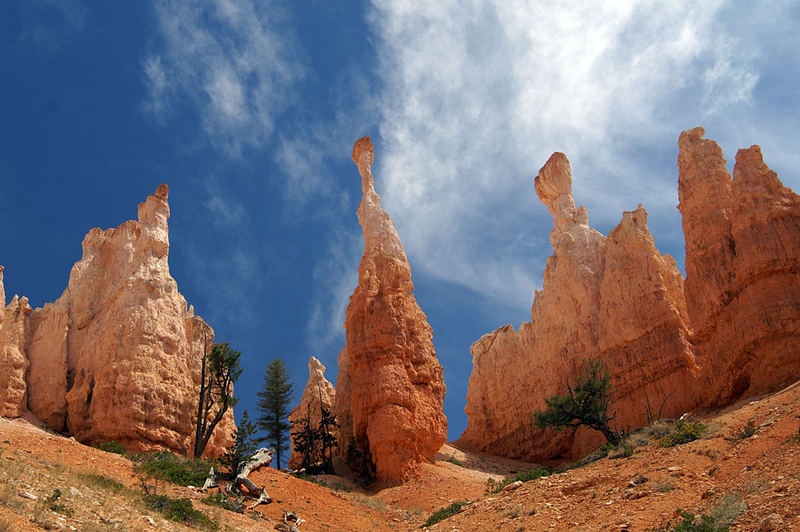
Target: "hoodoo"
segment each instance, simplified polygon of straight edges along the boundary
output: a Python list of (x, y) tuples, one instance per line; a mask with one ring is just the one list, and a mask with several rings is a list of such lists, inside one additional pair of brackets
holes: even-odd
[(585, 454), (601, 437), (580, 429), (574, 437), (533, 429), (531, 411), (544, 409), (544, 398), (565, 392), (566, 384), (575, 380), (582, 358), (601, 359), (610, 371), (614, 395), (611, 409), (620, 428), (639, 428), (663, 402), (665, 416), (677, 415), (699, 406), (722, 406), (746, 396), (778, 390), (800, 376), (800, 196), (782, 185), (775, 173), (764, 164), (759, 146), (738, 150), (732, 180), (718, 144), (703, 138), (702, 127), (683, 132), (679, 140), (679, 197), (686, 243), (686, 281), (680, 274), (672, 257), (658, 253), (646, 224), (647, 215), (643, 208), (624, 213), (622, 221), (606, 238), (588, 225), (586, 209), (575, 207), (571, 194), (571, 176), (566, 156), (556, 152), (535, 178), (536, 193), (555, 218), (550, 238), (554, 251), (545, 268), (543, 289), (535, 295), (530, 321), (516, 331), (509, 325), (482, 337), (472, 347), (474, 365), (467, 396), (468, 426), (460, 441), (490, 453), (535, 460), (559, 456)]
[[(93, 443), (116, 440), (130, 450), (170, 449), (179, 452), (192, 448), (203, 345), (213, 341), (213, 330), (200, 318), (194, 315), (169, 272), (168, 186), (162, 185), (138, 207), (138, 220), (131, 220), (106, 231), (94, 227), (83, 240), (83, 257), (73, 266), (66, 290), (58, 300), (30, 313), (26, 298), (14, 298), (5, 311), (0, 337), (3, 355), (0, 379), (14, 383), (14, 398), (25, 392), (28, 398), (21, 403), (54, 430), (73, 434), (79, 441)], [(231, 411), (217, 428), (207, 449), (209, 454), (219, 454), (229, 441), (234, 424)], [(24, 387), (17, 376), (24, 373)], [(8, 390), (3, 404), (9, 404)]]
[(781, 183), (776, 174), (763, 161), (760, 146), (738, 150), (732, 181), (719, 146), (713, 141), (702, 138), (705, 132), (701, 127), (683, 133), (679, 140), (679, 184), (680, 204), (686, 241), (686, 296), (697, 359), (703, 369), (702, 398), (704, 405), (721, 406), (742, 397), (776, 390), (800, 378), (800, 197)]
[(550, 239), (554, 251), (545, 268), (543, 289), (535, 293), (530, 322), (523, 323), (517, 332), (508, 325), (480, 338), (472, 347), (474, 365), (467, 396), (468, 426), (461, 438), (462, 443), (494, 454), (536, 460), (562, 455), (576, 457), (586, 453), (603, 441), (600, 433), (583, 428), (575, 432), (534, 429), (532, 411), (545, 409), (545, 397), (565, 393), (567, 383), (574, 383), (585, 359), (601, 359), (610, 373), (613, 390), (614, 425), (619, 427), (640, 426), (647, 421), (647, 402), (656, 410), (668, 395), (663, 414), (681, 414), (696, 405), (691, 385), (697, 370), (689, 343), (681, 276), (672, 257), (660, 254), (647, 227), (647, 212), (641, 207), (623, 214), (621, 223), (606, 237), (588, 225), (588, 211), (583, 207), (576, 208), (571, 192), (572, 178), (569, 162), (563, 153), (554, 153), (535, 178), (536, 194), (555, 219)]
[(434, 351), (432, 330), (414, 297), (411, 270), (402, 244), (388, 214), (381, 208), (380, 199), (375, 190), (371, 167), (374, 159), (373, 146), (368, 137), (362, 137), (354, 145), (353, 156), (361, 177), (363, 197), (357, 212), (364, 237), (364, 251), (359, 268), (359, 281), (346, 310), (346, 344), (339, 356), (336, 402), (337, 419), (341, 425), (340, 452), (347, 458), (362, 457), (356, 467), (385, 481), (396, 482), (405, 480), (418, 462), (432, 460), (446, 439), (447, 422), (443, 412), (445, 389), (442, 370)]
[[(335, 403), (336, 391), (333, 385), (324, 377), (325, 367), (316, 357), (311, 356), (308, 363), (309, 373), (309, 379), (301, 397), (300, 403), (290, 412), (288, 419), (293, 426), (303, 419), (307, 419), (311, 427), (318, 428), (321, 418), (322, 407), (333, 413)], [(293, 434), (291, 445), (291, 456), (288, 463), (288, 467), (296, 469), (301, 466), (304, 456), (295, 450), (295, 442)]]

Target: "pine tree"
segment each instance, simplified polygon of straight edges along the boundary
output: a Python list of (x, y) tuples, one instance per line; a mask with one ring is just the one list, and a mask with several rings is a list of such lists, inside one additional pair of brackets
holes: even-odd
[(222, 466), (226, 468), (231, 476), (235, 477), (238, 473), (243, 463), (247, 461), (256, 451), (256, 447), (253, 441), (253, 437), (257, 430), (256, 425), (250, 421), (248, 410), (245, 410), (233, 434), (234, 443), (228, 449), (226, 453), (220, 459)]
[(257, 394), (258, 398), (257, 409), (260, 415), (257, 421), (258, 428), (266, 432), (266, 436), (260, 439), (259, 442), (266, 442), (276, 450), (276, 468), (280, 468), (282, 452), (288, 449), (288, 438), (286, 434), (290, 427), (288, 420), (289, 407), (292, 397), (293, 386), (290, 381), (286, 365), (279, 358), (275, 358), (264, 372), (264, 383), (262, 391)]

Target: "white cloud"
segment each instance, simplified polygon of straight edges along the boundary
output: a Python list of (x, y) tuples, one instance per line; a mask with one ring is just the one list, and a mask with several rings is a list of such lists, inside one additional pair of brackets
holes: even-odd
[[(379, 53), (383, 86), (379, 151), (376, 156), (378, 187), (414, 265), (433, 276), (466, 285), (491, 297), (529, 308), (533, 288), (540, 283), (543, 258), (551, 252), (547, 240), (551, 219), (535, 197), (531, 179), (553, 151), (565, 151), (573, 164), (575, 200), (590, 208), (590, 222), (606, 228), (618, 223), (622, 212), (643, 203), (654, 220), (665, 220), (679, 228), (675, 147), (679, 131), (733, 112), (753, 108), (753, 94), (763, 66), (758, 42), (738, 39), (726, 2), (678, 0), (664, 4), (635, 0), (602, 3), (589, 0), (553, 3), (522, 0), (443, 2), (375, 0), (369, 19)], [(662, 233), (673, 239), (681, 234), (666, 226)]]
[(161, 0), (155, 4), (160, 49), (141, 61), (149, 94), (143, 108), (161, 120), (165, 119), (175, 102), (187, 100), (197, 108), (203, 131), (214, 147), (236, 158), (246, 148), (259, 148), (265, 146), (273, 130), (275, 121), (290, 99), (289, 86), (303, 75), (303, 69), (293, 55), (290, 38), (278, 19), (280, 10), (270, 2), (256, 2), (252, 0), (216, 0), (212, 2)]
[(323, 352), (332, 346), (344, 344), (344, 329), (345, 313), (350, 296), (358, 283), (357, 268), (363, 248), (363, 242), (360, 233), (335, 229), (330, 238), (326, 258), (318, 263), (314, 270), (314, 278), (315, 294), (311, 316), (307, 326), (309, 336), (308, 345), (313, 352)]
[(222, 188), (214, 178), (207, 180), (206, 187), (207, 199), (205, 203), (207, 208), (218, 225), (230, 226), (238, 224), (245, 220), (245, 210), (243, 206), (224, 192)]

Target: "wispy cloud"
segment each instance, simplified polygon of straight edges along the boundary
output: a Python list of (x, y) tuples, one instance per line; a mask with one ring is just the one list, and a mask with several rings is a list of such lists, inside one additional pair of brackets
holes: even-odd
[(18, 45), (24, 45), (31, 44), (48, 54), (53, 53), (76, 36), (85, 27), (90, 11), (81, 0), (30, 0), (22, 3), (23, 29), (17, 40)]
[(214, 147), (233, 157), (239, 157), (245, 148), (262, 148), (269, 140), (277, 117), (285, 108), (291, 97), (288, 87), (305, 73), (294, 56), (291, 36), (280, 23), (280, 9), (271, 2), (247, 0), (215, 0), (211, 2), (159, 0), (155, 6), (159, 38), (157, 49), (141, 61), (145, 82), (149, 93), (143, 109), (162, 121), (177, 103), (188, 100), (197, 110), (204, 134)]
[(315, 297), (310, 319), (307, 325), (309, 337), (308, 344), (313, 352), (323, 352), (336, 345), (344, 345), (344, 329), (345, 313), (350, 297), (358, 282), (357, 269), (363, 246), (363, 241), (359, 232), (338, 229), (332, 232), (329, 242), (326, 258), (318, 263), (314, 270)]
[(246, 213), (244, 207), (237, 201), (228, 195), (214, 178), (209, 178), (206, 182), (206, 190), (207, 198), (204, 204), (218, 225), (229, 226), (240, 224), (245, 220)]
[(383, 92), (381, 100), (381, 151), (376, 153), (377, 179), (382, 181), (383, 197), (415, 266), (434, 276), (469, 286), (491, 297), (528, 307), (542, 273), (534, 269), (550, 251), (545, 230), (551, 219), (534, 195), (532, 177), (553, 151), (565, 151), (573, 164), (575, 201), (588, 205), (591, 221), (607, 228), (641, 201), (656, 218), (668, 218), (678, 226), (674, 146), (680, 130), (750, 104), (761, 70), (753, 41), (743, 42), (721, 16), (725, 2), (679, 0), (665, 4), (634, 0), (606, 3), (583, 1), (552, 3), (523, 0), (440, 2), (374, 0), (370, 20), (380, 58)]

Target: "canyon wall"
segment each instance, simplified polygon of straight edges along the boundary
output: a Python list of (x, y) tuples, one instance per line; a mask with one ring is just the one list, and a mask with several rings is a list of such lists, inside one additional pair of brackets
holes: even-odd
[[(18, 347), (29, 363), (26, 376), (27, 408), (52, 429), (74, 435), (80, 441), (89, 443), (116, 440), (128, 449), (142, 451), (165, 448), (180, 452), (192, 450), (203, 344), (213, 342), (213, 330), (189, 308), (168, 270), (168, 186), (162, 185), (138, 207), (138, 219), (104, 231), (94, 227), (84, 238), (82, 258), (72, 267), (67, 288), (59, 299), (33, 311), (25, 323), (25, 340)], [(207, 453), (215, 456), (228, 444), (234, 426), (233, 415), (230, 411), (217, 428)], [(3, 337), (9, 338), (7, 317), (2, 324)], [(7, 340), (2, 345), (7, 353), (10, 345)]]
[(446, 439), (447, 422), (443, 412), (445, 389), (442, 371), (434, 351), (432, 330), (414, 297), (411, 270), (402, 244), (388, 215), (381, 207), (371, 171), (374, 156), (371, 141), (366, 136), (355, 143), (353, 157), (361, 176), (363, 197), (357, 212), (364, 237), (364, 252), (359, 268), (359, 281), (346, 310), (346, 345), (340, 354), (336, 400), (337, 418), (342, 427), (339, 451), (345, 457), (359, 455), (377, 478), (391, 482), (403, 481), (408, 478), (417, 463), (432, 460)]
[[(311, 356), (308, 363), (309, 373), (309, 378), (302, 394), (300, 402), (289, 414), (288, 419), (293, 426), (303, 419), (307, 419), (311, 427), (318, 428), (321, 418), (321, 409), (324, 408), (333, 414), (336, 397), (336, 391), (333, 385), (324, 377), (325, 367), (316, 357)], [(292, 428), (291, 455), (287, 466), (294, 469), (300, 468), (305, 456), (295, 451), (294, 428)]]
[(545, 409), (544, 398), (565, 392), (567, 383), (574, 383), (586, 359), (601, 359), (610, 373), (614, 391), (612, 409), (616, 413), (615, 426), (642, 426), (647, 420), (647, 401), (655, 411), (669, 394), (673, 394), (665, 407), (665, 415), (680, 413), (695, 406), (693, 394), (672, 393), (689, 387), (697, 371), (689, 343), (681, 276), (672, 257), (659, 254), (647, 227), (647, 213), (642, 207), (624, 214), (620, 224), (606, 237), (588, 225), (588, 213), (584, 207), (576, 208), (571, 192), (572, 178), (569, 163), (564, 154), (554, 153), (535, 178), (536, 193), (555, 219), (550, 239), (554, 252), (545, 267), (543, 289), (535, 294), (530, 320), (516, 330), (509, 325), (482, 337), (472, 346), (473, 366), (467, 397), (468, 426), (460, 440), (465, 445), (496, 454), (534, 460), (562, 455), (575, 457), (586, 453), (602, 441), (602, 434), (582, 428), (573, 437), (570, 431), (534, 429), (532, 411)]

